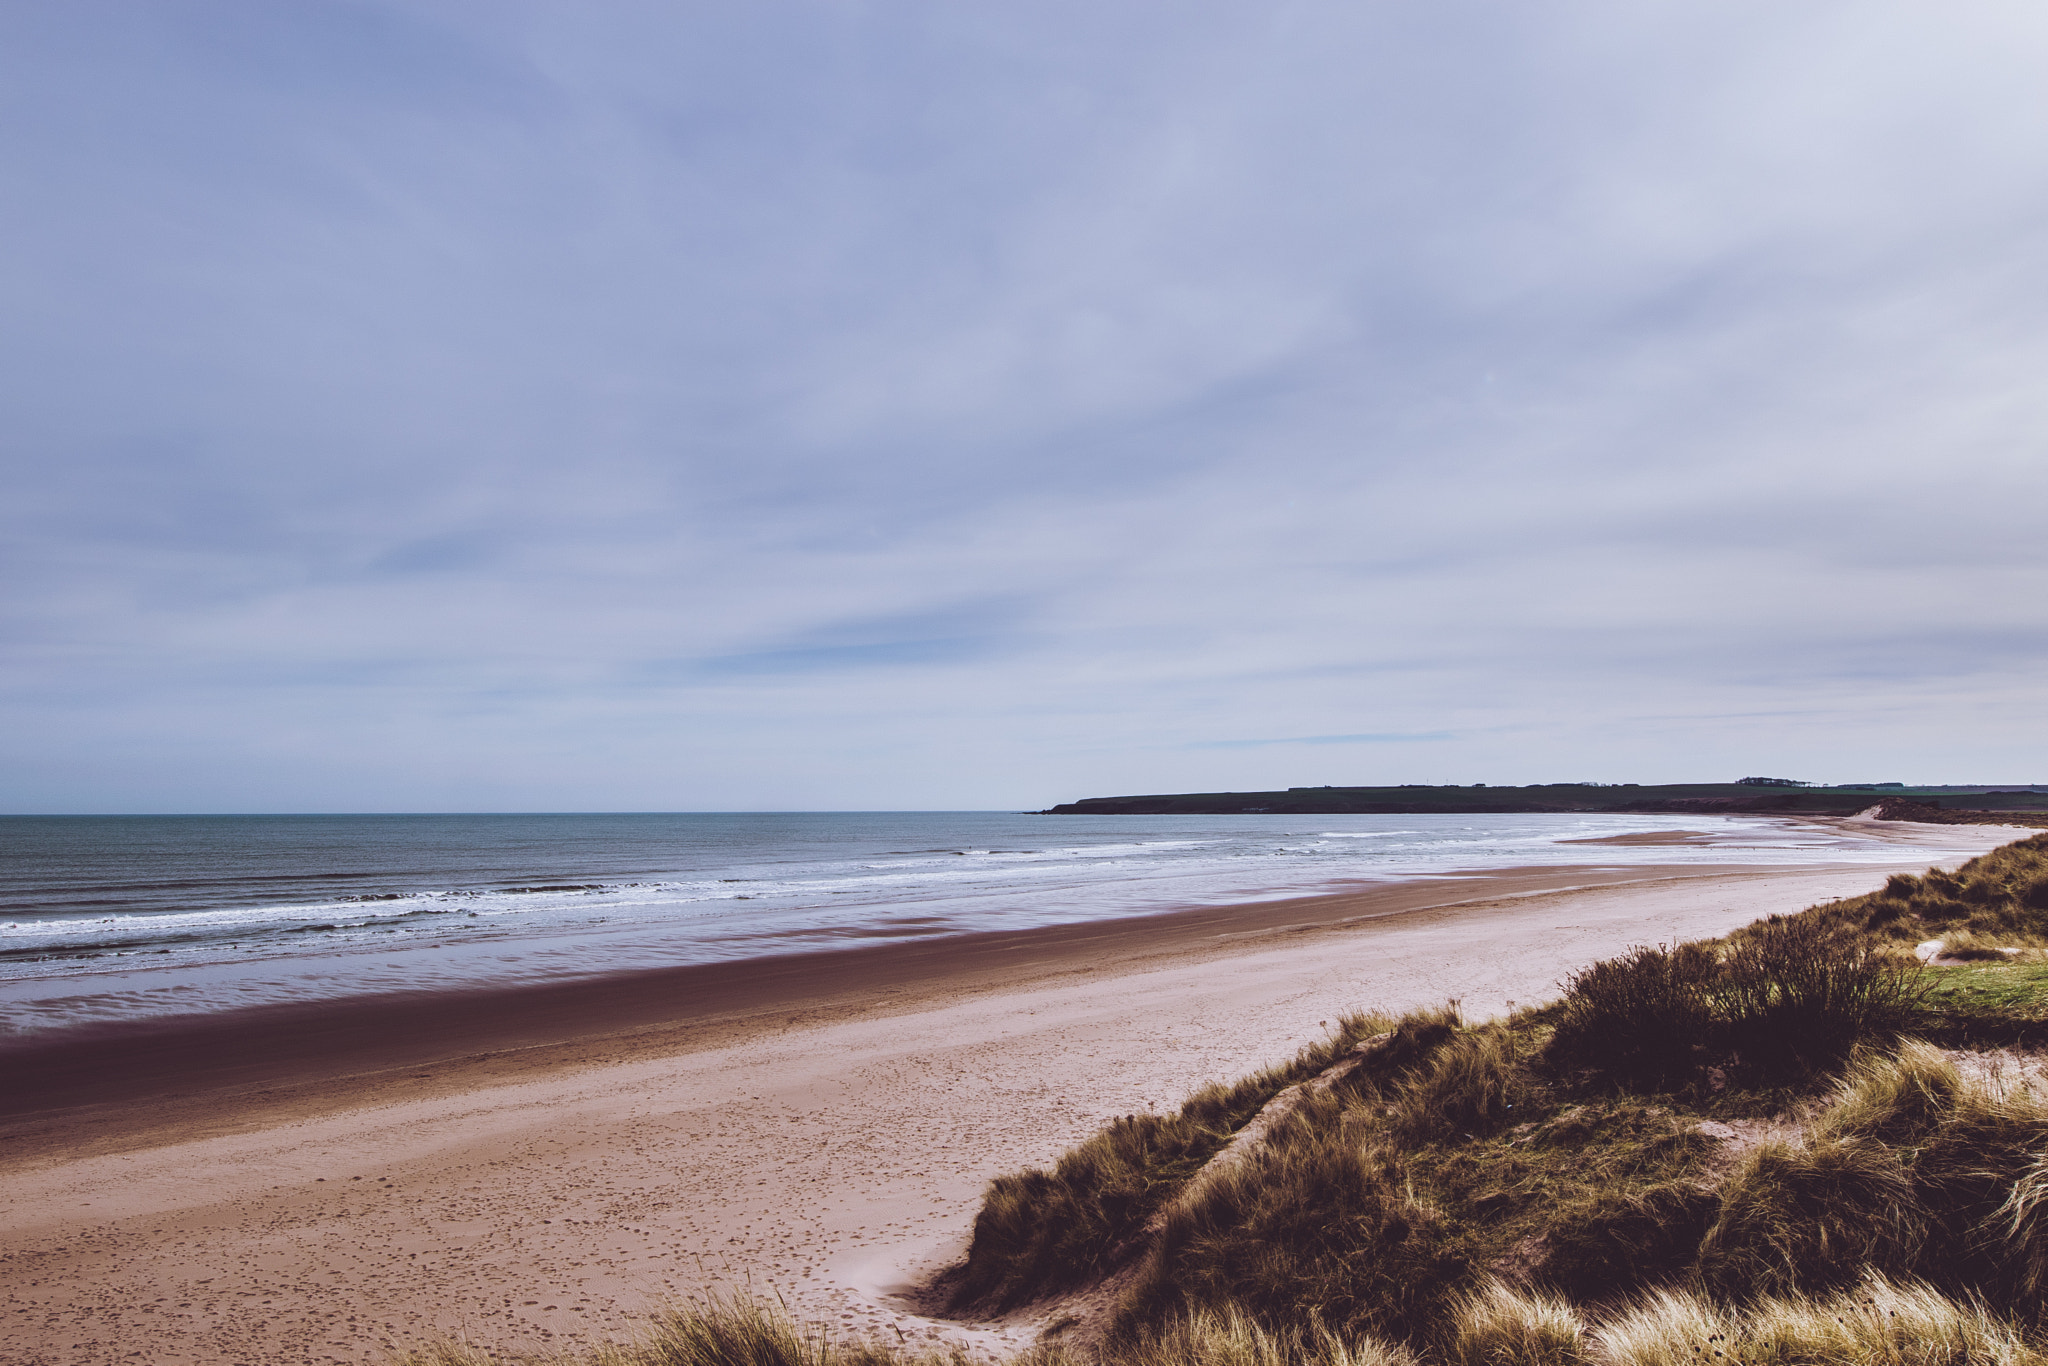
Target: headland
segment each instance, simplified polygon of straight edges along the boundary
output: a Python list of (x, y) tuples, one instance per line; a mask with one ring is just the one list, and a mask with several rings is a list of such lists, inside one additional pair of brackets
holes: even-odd
[(1523, 786), (1455, 785), (1317, 786), (1268, 791), (1159, 794), (1087, 798), (1052, 806), (1040, 815), (1221, 814), (1415, 814), (1577, 812), (1847, 816), (1873, 809), (1880, 819), (1942, 824), (2029, 822), (2048, 824), (2048, 785), (1914, 786), (1896, 782), (1828, 786), (1770, 778), (1745, 778), (1732, 783), (1656, 784), (1571, 782)]

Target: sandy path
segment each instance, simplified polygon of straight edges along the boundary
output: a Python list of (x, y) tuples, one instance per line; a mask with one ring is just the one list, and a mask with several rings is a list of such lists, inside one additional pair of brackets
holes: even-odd
[[(1571, 969), (1629, 944), (1714, 935), (1762, 914), (1872, 889), (1890, 869), (1862, 867), (1689, 877), (1508, 898), (1348, 926), (1263, 933), (1124, 972), (1069, 969), (1028, 991), (1004, 990), (901, 1013), (786, 1029), (703, 1051), (626, 1062), (138, 1151), (14, 1167), (0, 1184), (0, 1362), (30, 1364), (373, 1361), (443, 1330), (504, 1347), (558, 1348), (625, 1331), (652, 1300), (723, 1282), (779, 1292), (803, 1315), (890, 1337), (953, 1331), (903, 1312), (885, 1288), (958, 1257), (988, 1176), (1052, 1157), (1117, 1113), (1170, 1105), (1205, 1080), (1232, 1077), (1291, 1052), (1347, 1007), (1404, 1008), (1460, 996), (1473, 1016), (1548, 996)], [(2015, 835), (2001, 828), (1960, 827), (1912, 837), (1897, 868), (1919, 872), (1937, 852), (1990, 847)]]

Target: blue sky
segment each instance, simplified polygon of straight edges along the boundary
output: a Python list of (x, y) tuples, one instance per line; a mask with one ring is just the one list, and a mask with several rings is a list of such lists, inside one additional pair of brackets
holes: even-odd
[(2048, 99), (2048, 12), (2033, 5), (1499, 4), (421, 3), (78, 3), (0, 9), (0, 330), (5, 496), (0, 502), (0, 807), (11, 811), (1004, 808), (1105, 793), (1355, 782), (1665, 781), (1781, 773), (1821, 780), (2048, 781)]

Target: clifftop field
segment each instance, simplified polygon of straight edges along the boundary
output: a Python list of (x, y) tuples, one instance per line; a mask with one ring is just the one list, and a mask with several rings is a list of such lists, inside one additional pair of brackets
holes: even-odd
[(2048, 785), (1983, 785), (1911, 786), (1899, 783), (1823, 786), (1755, 777), (1731, 783), (1638, 785), (1634, 784), (1562, 783), (1525, 786), (1432, 786), (1428, 785), (1292, 787), (1281, 791), (1162, 794), (1088, 798), (1056, 805), (1039, 814), (1062, 815), (1212, 814), (1368, 814), (1582, 812), (1849, 815), (1877, 806), (1884, 818), (1924, 821), (1980, 821), (1988, 813), (2048, 816)]

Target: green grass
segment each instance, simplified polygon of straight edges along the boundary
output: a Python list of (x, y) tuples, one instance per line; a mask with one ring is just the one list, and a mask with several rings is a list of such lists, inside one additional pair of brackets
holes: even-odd
[(1928, 1009), (1961, 1017), (1982, 1016), (2022, 1020), (2048, 1020), (2048, 964), (1989, 964), (1981, 966), (1946, 968), (1930, 974), (1931, 979), (1923, 1002)]

